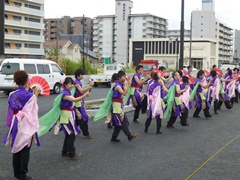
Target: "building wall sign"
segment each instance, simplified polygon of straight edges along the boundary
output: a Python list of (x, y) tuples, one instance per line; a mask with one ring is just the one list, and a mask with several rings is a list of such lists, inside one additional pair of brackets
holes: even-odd
[(126, 17), (125, 13), (126, 9), (126, 4), (124, 2), (123, 7), (123, 20), (125, 20), (125, 15)]

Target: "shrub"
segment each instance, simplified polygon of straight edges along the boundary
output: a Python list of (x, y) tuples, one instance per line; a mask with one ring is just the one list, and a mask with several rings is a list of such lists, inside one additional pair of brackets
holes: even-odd
[[(60, 66), (63, 70), (65, 74), (69, 75), (73, 75), (74, 73), (77, 69), (82, 69), (82, 61), (80, 60), (77, 62), (75, 62), (67, 58), (63, 58), (59, 63)], [(84, 63), (85, 68), (85, 72), (86, 76), (88, 74), (96, 74), (97, 72), (97, 68), (91, 67), (90, 61), (89, 60), (85, 60)]]

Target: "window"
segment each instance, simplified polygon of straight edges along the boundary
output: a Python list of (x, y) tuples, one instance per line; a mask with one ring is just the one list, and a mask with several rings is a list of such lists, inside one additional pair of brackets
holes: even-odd
[(61, 70), (58, 65), (55, 64), (51, 64), (52, 70), (53, 72), (57, 72), (60, 73), (61, 71)]
[(5, 43), (5, 48), (8, 49), (10, 48), (10, 43)]
[(2, 65), (1, 73), (4, 74), (14, 74), (15, 71), (19, 70), (19, 63), (7, 63), (9, 62), (5, 63)]
[(50, 70), (49, 65), (43, 65), (39, 64), (37, 65), (38, 73), (41, 74), (49, 74), (50, 72)]
[(22, 18), (19, 16), (13, 16), (13, 19), (16, 21), (20, 21)]
[(36, 23), (40, 23), (40, 19), (33, 18), (29, 17), (25, 17), (25, 21), (36, 22)]
[(14, 2), (15, 6), (20, 7), (21, 5), (22, 4), (18, 2)]
[(40, 35), (40, 32), (36, 31), (31, 31), (25, 30), (25, 34), (36, 35)]
[(21, 30), (15, 29), (13, 29), (14, 34), (18, 35), (21, 34)]
[(117, 66), (112, 66), (110, 65), (106, 67), (106, 70), (117, 70)]
[(32, 74), (36, 74), (36, 68), (34, 64), (24, 64), (24, 68), (27, 73)]
[(40, 45), (38, 44), (25, 44), (25, 48), (34, 48), (39, 49), (40, 47)]
[(42, 9), (38, 6), (31, 5), (27, 4), (25, 4), (25, 8), (26, 7), (33, 9), (39, 10)]
[(22, 45), (18, 43), (15, 44), (17, 49), (20, 49)]

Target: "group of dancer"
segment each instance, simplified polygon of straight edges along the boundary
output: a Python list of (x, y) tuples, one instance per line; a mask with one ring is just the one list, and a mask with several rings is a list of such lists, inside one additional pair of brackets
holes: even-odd
[[(211, 104), (214, 108), (214, 112), (216, 115), (224, 102), (227, 109), (232, 109), (234, 102), (238, 102), (239, 90), (239, 69), (228, 70), (224, 77), (219, 69), (214, 66), (209, 74), (202, 70), (198, 71), (196, 78), (191, 75), (192, 67), (188, 66), (188, 72), (178, 71), (172, 73), (172, 77), (165, 78), (163, 73), (164, 67), (152, 72), (143, 79), (141, 77), (144, 68), (140, 65), (136, 67), (136, 72), (131, 79), (126, 75), (124, 71), (120, 71), (112, 75), (112, 86), (103, 104), (93, 118), (94, 121), (105, 118), (108, 128), (114, 127), (111, 139), (111, 142), (120, 142), (118, 135), (122, 129), (129, 142), (137, 138), (137, 134), (132, 134), (129, 129), (129, 122), (123, 107), (131, 103), (135, 109), (133, 119), (133, 123), (139, 124), (139, 116), (140, 112), (147, 115), (146, 119), (144, 132), (148, 134), (148, 129), (154, 117), (156, 120), (156, 134), (161, 134), (162, 118), (169, 118), (167, 124), (167, 128), (174, 128), (174, 124), (177, 118), (180, 117), (180, 122), (182, 126), (189, 126), (188, 121), (188, 115), (189, 109), (196, 108), (193, 117), (198, 118), (202, 109), (206, 118), (210, 118), (212, 116), (209, 111)], [(75, 71), (75, 81), (70, 77), (66, 77), (62, 84), (63, 88), (62, 93), (55, 98), (53, 108), (43, 116), (38, 119), (38, 111), (37, 98), (40, 92), (36, 87), (31, 93), (28, 86), (29, 76), (25, 71), (16, 71), (14, 74), (14, 81), (18, 85), (18, 89), (10, 94), (8, 100), (9, 105), (6, 122), (9, 129), (3, 141), (5, 145), (11, 144), (13, 156), (13, 162), (14, 178), (21, 180), (28, 180), (33, 179), (31, 176), (27, 175), (28, 171), (29, 156), (32, 143), (33, 142), (40, 146), (39, 137), (54, 129), (55, 135), (61, 130), (65, 135), (61, 155), (73, 159), (79, 157), (81, 153), (77, 153), (74, 145), (76, 136), (82, 131), (82, 135), (86, 138), (91, 139), (88, 127), (88, 121), (90, 117), (86, 112), (84, 98), (89, 97), (91, 89), (94, 85), (91, 81), (87, 87), (83, 87), (81, 81), (85, 72), (79, 69)], [(164, 83), (172, 78), (173, 80), (167, 88)], [(143, 92), (143, 86), (147, 82), (146, 92)]]

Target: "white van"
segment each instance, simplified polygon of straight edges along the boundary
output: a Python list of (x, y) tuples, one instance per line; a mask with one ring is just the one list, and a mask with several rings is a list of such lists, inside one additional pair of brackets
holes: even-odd
[(49, 60), (37, 59), (22, 59), (16, 58), (12, 59), (4, 59), (0, 67), (0, 90), (2, 90), (7, 94), (11, 91), (17, 88), (17, 87), (13, 80), (13, 75), (15, 71), (20, 70), (24, 70), (29, 74), (32, 76), (40, 76), (44, 78), (49, 84), (50, 88), (53, 92), (53, 93), (57, 94), (60, 92), (61, 86), (61, 82), (60, 84), (61, 79), (65, 78), (65, 75), (62, 70), (57, 63), (54, 62)]

